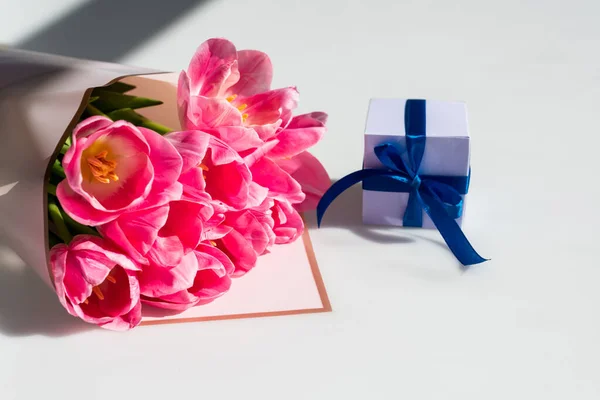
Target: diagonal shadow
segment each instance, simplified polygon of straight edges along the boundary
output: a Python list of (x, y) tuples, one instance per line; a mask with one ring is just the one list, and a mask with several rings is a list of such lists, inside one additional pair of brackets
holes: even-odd
[[(141, 44), (145, 42), (192, 9), (211, 0), (179, 0), (175, 1), (155, 0), (92, 0), (75, 9), (69, 14), (33, 34), (14, 46), (22, 49), (104, 61), (116, 61)], [(8, 336), (25, 336), (32, 335), (63, 336), (96, 328), (69, 315), (58, 302), (56, 295), (31, 268), (25, 265), (14, 253), (18, 246), (0, 233), (0, 334)], [(42, 65), (37, 72), (49, 79), (62, 72), (61, 68)], [(20, 79), (19, 71), (10, 71), (10, 79), (3, 79), (0, 73), (0, 86), (5, 88)], [(30, 69), (39, 67), (33, 61), (21, 74), (25, 78), (35, 73)], [(2, 186), (15, 180), (7, 174), (10, 169), (2, 169), (3, 177)], [(9, 154), (4, 154), (9, 161), (14, 159), (11, 168), (26, 168)], [(35, 148), (34, 143), (26, 143), (27, 138), (20, 138), (28, 152)], [(4, 63), (2, 73), (13, 67)]]
[(194, 8), (211, 0), (179, 0), (175, 1), (161, 0), (92, 0), (80, 6), (56, 22), (34, 33), (14, 46), (23, 49), (80, 58), (104, 61), (117, 61), (129, 52), (155, 35)]
[(0, 334), (7, 336), (27, 336), (31, 335), (64, 336), (96, 328), (70, 315), (69, 315), (59, 302), (56, 295), (31, 268), (23, 263), (10, 248), (12, 247), (6, 238), (0, 235)]

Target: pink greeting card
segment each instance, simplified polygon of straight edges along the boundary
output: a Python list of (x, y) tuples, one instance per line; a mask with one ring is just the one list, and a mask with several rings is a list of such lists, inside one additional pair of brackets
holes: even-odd
[(235, 279), (229, 292), (224, 296), (209, 304), (189, 309), (182, 313), (171, 315), (165, 310), (146, 308), (141, 325), (205, 321), (225, 319), (246, 318), (325, 312), (331, 311), (331, 306), (318, 267), (311, 243), (309, 233), (305, 231), (301, 240), (285, 246), (275, 246), (273, 252), (260, 258), (258, 265), (241, 279)]

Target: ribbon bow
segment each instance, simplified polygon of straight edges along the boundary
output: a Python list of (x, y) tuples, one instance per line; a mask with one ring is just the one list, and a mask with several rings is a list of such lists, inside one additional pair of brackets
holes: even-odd
[(352, 173), (342, 178), (331, 186), (321, 199), (317, 207), (317, 219), (319, 227), (326, 210), (336, 197), (353, 185), (362, 181), (365, 189), (374, 188), (380, 190), (409, 193), (408, 203), (403, 219), (404, 226), (418, 227), (422, 226), (422, 208), (426, 211), (455, 257), (465, 266), (488, 261), (480, 256), (471, 245), (455, 220), (462, 215), (463, 201), (461, 193), (466, 193), (470, 177), (419, 176), (419, 169), (424, 154), (426, 137), (425, 116), (425, 100), (407, 100), (405, 112), (405, 123), (407, 150), (407, 162), (402, 156), (403, 151), (396, 143), (388, 142), (377, 145), (374, 149), (376, 155), (385, 168), (377, 169), (363, 169)]

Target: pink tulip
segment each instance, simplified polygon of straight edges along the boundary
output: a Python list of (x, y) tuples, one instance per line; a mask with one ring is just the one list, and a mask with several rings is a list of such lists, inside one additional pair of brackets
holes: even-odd
[(272, 159), (289, 158), (297, 155), (316, 144), (322, 138), (326, 131), (327, 114), (320, 112), (315, 112), (296, 116), (290, 121), (288, 126), (275, 137), (279, 143), (268, 152), (268, 157)]
[(271, 247), (275, 244), (277, 238), (275, 233), (273, 231), (275, 224), (273, 217), (273, 213), (272, 209), (275, 205), (276, 201), (268, 197), (260, 206), (248, 210), (256, 219), (262, 226), (263, 230), (266, 234), (268, 239), (265, 249), (261, 255), (265, 254), (270, 252)]
[(216, 242), (217, 247), (225, 253), (233, 263), (235, 269), (231, 275), (234, 277), (242, 276), (256, 265), (257, 257), (267, 252), (269, 245), (273, 243), (271, 230), (266, 222), (257, 218), (251, 210), (247, 210), (239, 212), (231, 212), (227, 214), (226, 219), (223, 224), (231, 228), (228, 233)]
[(140, 277), (140, 281), (142, 297), (144, 303), (158, 307), (168, 309), (182, 311), (196, 305), (208, 303), (223, 295), (229, 290), (231, 283), (230, 275), (235, 267), (225, 254), (212, 245), (200, 244), (196, 249), (185, 256), (179, 265), (171, 269), (166, 269), (152, 264), (144, 269)]
[(302, 190), (301, 185), (275, 162), (267, 157), (263, 157), (252, 165), (250, 169), (254, 182), (268, 190), (268, 197), (270, 198), (288, 201), (295, 204), (303, 202), (306, 197)]
[(280, 168), (290, 175), (293, 179), (299, 183), (306, 198), (303, 203), (293, 205), (299, 212), (314, 210), (323, 194), (331, 185), (331, 181), (327, 172), (321, 163), (313, 156), (309, 153), (305, 151), (289, 159), (278, 159), (275, 161)]
[(130, 213), (125, 213), (115, 220), (103, 225), (98, 228), (101, 234), (125, 250), (130, 257), (140, 264), (147, 265), (151, 263), (164, 268), (172, 268), (181, 263), (183, 256), (193, 250), (201, 241), (205, 224), (213, 217), (214, 211), (212, 206), (208, 201), (194, 200), (177, 200), (161, 207)]
[(273, 232), (276, 238), (275, 243), (278, 244), (285, 244), (293, 242), (302, 235), (304, 228), (303, 220), (299, 214), (289, 202), (285, 201), (276, 201), (272, 209), (272, 217), (274, 221)]
[(181, 185), (177, 181), (181, 172), (182, 162), (181, 157), (173, 146), (164, 138), (156, 132), (136, 126), (124, 121), (113, 122), (108, 118), (97, 116), (86, 119), (75, 128), (72, 137), (72, 144), (65, 154), (62, 163), (67, 177), (57, 186), (57, 196), (64, 209), (73, 219), (82, 224), (94, 226), (106, 223), (115, 219), (123, 213), (158, 206), (180, 197), (182, 190)]
[(272, 67), (269, 57), (264, 53), (252, 50), (237, 51), (232, 43), (224, 39), (215, 38), (207, 41), (200, 45), (192, 59), (187, 71), (181, 73), (178, 86), (178, 103), (182, 125), (185, 129), (200, 130), (224, 126), (244, 126), (253, 128), (263, 140), (274, 135), (278, 129), (286, 126), (291, 118), (291, 110), (297, 106), (298, 92), (292, 87), (275, 90), (269, 90), (272, 79)]
[(55, 288), (60, 301), (70, 314), (78, 317), (87, 322), (92, 323), (111, 330), (128, 330), (138, 325), (141, 320), (140, 288), (135, 273), (140, 269), (131, 259), (121, 253), (116, 248), (99, 237), (87, 235), (78, 235), (68, 244), (59, 244), (53, 247), (50, 252), (50, 265)]
[(222, 141), (207, 133), (200, 131), (185, 131), (168, 134), (167, 138), (179, 152), (183, 160), (183, 167), (179, 180), (183, 185), (185, 196), (197, 199), (206, 199), (206, 192), (215, 200), (234, 210), (238, 210), (255, 206), (261, 203), (266, 197), (268, 190), (252, 182), (252, 176), (244, 161), (238, 153)]

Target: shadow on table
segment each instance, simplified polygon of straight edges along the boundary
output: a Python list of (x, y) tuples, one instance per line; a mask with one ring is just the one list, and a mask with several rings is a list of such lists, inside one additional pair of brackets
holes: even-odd
[[(379, 243), (406, 244), (413, 243), (417, 240), (427, 241), (448, 251), (448, 247), (442, 239), (436, 240), (419, 234), (420, 228), (404, 228), (396, 226), (384, 226), (364, 225), (362, 221), (362, 186), (359, 184), (353, 186), (340, 195), (330, 206), (325, 214), (319, 229), (336, 228), (346, 228), (358, 236), (371, 241)], [(306, 225), (312, 229), (317, 229), (316, 217), (314, 212), (305, 215)], [(465, 268), (459, 263), (460, 270)]]
[(11, 336), (27, 336), (34, 335), (57, 336), (65, 336), (95, 328), (68, 314), (59, 302), (56, 295), (31, 268), (25, 265), (19, 257), (7, 247), (4, 239), (0, 237), (0, 335)]
[[(328, 208), (323, 218), (320, 229), (335, 228), (346, 228), (358, 236), (371, 241), (381, 243), (412, 243), (415, 239), (408, 235), (406, 230), (390, 226), (375, 226), (362, 224), (362, 189), (360, 183), (348, 189), (339, 196)], [(317, 228), (315, 213), (311, 212), (306, 214), (306, 223), (309, 228)]]
[(179, 0), (175, 1), (159, 0), (92, 0), (80, 5), (58, 20), (34, 33), (15, 46), (23, 49), (101, 61), (117, 61), (170, 25), (194, 8), (212, 0)]

